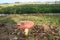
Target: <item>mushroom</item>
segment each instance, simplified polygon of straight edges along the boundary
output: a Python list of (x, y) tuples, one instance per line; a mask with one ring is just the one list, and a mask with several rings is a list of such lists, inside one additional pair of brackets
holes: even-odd
[(21, 30), (21, 29), (24, 30), (26, 37), (28, 34), (29, 28), (33, 27), (34, 23), (35, 22), (29, 21), (21, 21), (17, 23), (17, 27)]

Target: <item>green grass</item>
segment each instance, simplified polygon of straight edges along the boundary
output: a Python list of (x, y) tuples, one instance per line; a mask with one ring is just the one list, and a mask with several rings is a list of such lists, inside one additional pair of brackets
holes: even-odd
[[(60, 23), (60, 15), (37, 15), (39, 16), (35, 15), (31, 14), (33, 15), (30, 14), (26, 15), (20, 14), (22, 15), (17, 14), (15, 15), (13, 14), (12, 16), (2, 17), (0, 17), (0, 22), (1, 20), (0, 24), (2, 22), (8, 22), (9, 24), (9, 22), (13, 23), (14, 22), (16, 23), (23, 20), (28, 20), (32, 21), (36, 24), (47, 23), (51, 23), (57, 25), (55, 24), (59, 25)], [(12, 21), (13, 21), (13, 22), (12, 22)]]
[(24, 5), (20, 5), (10, 6), (4, 7), (0, 7), (1, 9), (0, 8), (0, 13), (1, 13), (8, 14), (6, 13), (11, 14), (22, 14), (29, 13), (27, 14), (34, 13), (60, 13), (60, 4), (28, 4)]
[[(59, 25), (60, 27), (60, 15), (47, 15), (41, 14), (35, 15), (37, 14), (33, 15), (35, 14), (26, 14), (28, 15), (20, 14), (11, 14), (13, 15), (2, 17), (1, 15), (0, 19), (0, 23), (9, 23), (14, 24), (20, 21), (28, 20), (32, 21), (37, 25), (38, 24), (49, 24), (50, 23), (52, 25), (57, 25), (55, 26)], [(48, 37), (46, 37), (50, 39), (48, 40), (53, 40), (51, 39), (55, 40), (55, 36), (54, 36), (49, 32), (47, 32)], [(34, 35), (33, 34), (29, 34), (28, 39), (30, 40), (34, 40)], [(58, 33), (59, 35), (60, 38), (60, 32)], [(42, 40), (47, 40), (43, 38)], [(33, 30), (36, 31), (36, 29)], [(34, 28), (30, 29), (31, 30)], [(19, 37), (20, 39), (20, 34)], [(36, 26), (36, 27), (37, 27), (38, 26)], [(38, 27), (38, 29), (39, 29), (39, 28)], [(19, 31), (20, 33), (20, 30)], [(58, 29), (58, 31), (59, 31), (59, 30)], [(51, 30), (51, 32), (52, 32), (52, 31)], [(38, 35), (39, 35), (39, 34), (38, 33)]]

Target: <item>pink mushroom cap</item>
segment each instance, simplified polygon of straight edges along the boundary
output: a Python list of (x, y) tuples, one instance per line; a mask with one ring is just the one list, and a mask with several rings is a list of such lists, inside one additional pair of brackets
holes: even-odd
[(29, 29), (29, 28), (33, 27), (34, 23), (35, 22), (29, 21), (21, 21), (17, 23), (17, 27), (20, 29)]

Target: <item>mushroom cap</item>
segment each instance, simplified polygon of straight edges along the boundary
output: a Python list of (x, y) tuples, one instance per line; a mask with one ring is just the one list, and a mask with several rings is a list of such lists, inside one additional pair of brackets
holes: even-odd
[(34, 23), (35, 22), (29, 21), (21, 21), (17, 23), (17, 27), (20, 29), (29, 29), (29, 28), (33, 27)]

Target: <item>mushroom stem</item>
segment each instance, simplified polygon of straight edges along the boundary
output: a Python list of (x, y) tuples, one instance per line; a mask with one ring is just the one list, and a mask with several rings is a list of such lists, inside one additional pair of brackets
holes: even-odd
[(24, 30), (26, 37), (28, 35), (28, 31), (30, 30), (26, 29)]

